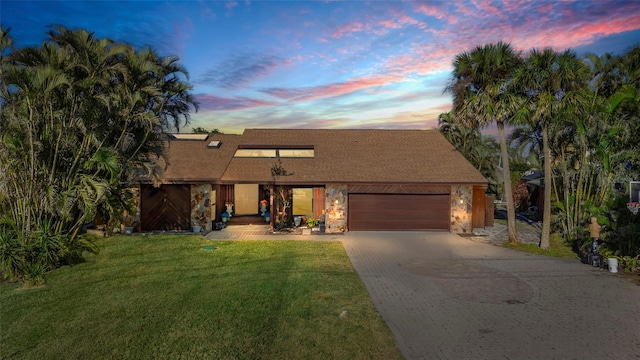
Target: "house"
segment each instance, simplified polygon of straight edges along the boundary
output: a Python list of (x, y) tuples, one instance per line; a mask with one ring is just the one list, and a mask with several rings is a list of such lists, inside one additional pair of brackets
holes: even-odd
[[(289, 187), (292, 195), (291, 215), (324, 217), (327, 232), (374, 230), (436, 230), (464, 233), (485, 225), (487, 180), (436, 130), (336, 130), (314, 129), (247, 129), (241, 134), (174, 134), (166, 146), (168, 162), (161, 186), (156, 187), (144, 178), (140, 183), (140, 230), (186, 230), (199, 223), (205, 231), (211, 230), (212, 224), (221, 220), (220, 215), (228, 209), (234, 217), (260, 215), (260, 200), (270, 200), (269, 184)], [(273, 179), (271, 169), (276, 162), (293, 175)]]

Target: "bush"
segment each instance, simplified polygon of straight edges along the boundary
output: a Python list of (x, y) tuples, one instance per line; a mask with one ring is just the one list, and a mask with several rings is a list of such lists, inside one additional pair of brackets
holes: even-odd
[(618, 266), (626, 272), (637, 273), (640, 269), (639, 265), (640, 259), (640, 255), (635, 257), (625, 256), (619, 257), (621, 256), (614, 256), (618, 261), (619, 263)]
[(64, 265), (71, 265), (82, 261), (82, 256), (84, 252), (98, 253), (98, 249), (94, 242), (95, 238), (85, 234), (74, 237), (54, 232), (46, 220), (39, 231), (21, 235), (9, 227), (5, 226), (0, 227), (0, 278), (12, 281), (22, 281), (30, 285), (36, 285), (44, 283), (44, 277), (47, 272)]
[(18, 240), (16, 235), (7, 229), (3, 228), (0, 228), (0, 275), (3, 279), (7, 279), (11, 281), (17, 281), (21, 279), (22, 269), (25, 269), (25, 251)]

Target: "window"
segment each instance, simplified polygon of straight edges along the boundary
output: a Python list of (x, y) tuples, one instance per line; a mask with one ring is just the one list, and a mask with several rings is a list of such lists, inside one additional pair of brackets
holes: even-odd
[(313, 188), (294, 188), (292, 191), (293, 200), (292, 198), (292, 214), (295, 216), (313, 216)]

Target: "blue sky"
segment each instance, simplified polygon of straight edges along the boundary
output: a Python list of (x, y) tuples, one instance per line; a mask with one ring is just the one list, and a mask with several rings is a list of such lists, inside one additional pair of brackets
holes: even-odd
[(73, 28), (86, 28), (98, 37), (108, 37), (138, 46), (149, 45), (162, 55), (177, 55), (190, 74), (193, 91), (201, 105), (200, 111), (192, 115), (192, 123), (182, 131), (196, 126), (236, 133), (246, 128), (348, 128), (423, 129), (437, 126), (437, 115), (452, 108), (450, 96), (443, 93), (455, 55), (481, 44), (503, 40), (522, 51), (549, 46), (559, 50), (571, 48), (578, 52), (619, 53), (640, 41), (640, 1), (581, 0), (577, 1), (482, 0), (422, 1), (144, 1), (1, 1), (0, 6), (0, 23), (10, 29), (15, 43), (18, 47), (37, 45), (45, 39), (49, 25), (58, 24)]

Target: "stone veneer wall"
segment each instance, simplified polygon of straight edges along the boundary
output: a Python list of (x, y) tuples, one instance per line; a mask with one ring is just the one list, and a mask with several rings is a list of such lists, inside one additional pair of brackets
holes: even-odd
[(347, 185), (327, 185), (325, 192), (325, 207), (326, 211), (325, 216), (325, 232), (330, 233), (336, 233), (345, 232), (347, 228), (348, 194), (348, 189)]
[(465, 185), (452, 185), (450, 198), (451, 204), (451, 223), (450, 232), (455, 233), (472, 233), (472, 208), (473, 186)]
[(210, 196), (211, 188), (211, 184), (200, 184), (196, 185), (191, 185), (191, 224), (201, 226), (204, 233), (212, 230), (211, 209), (211, 201)]

